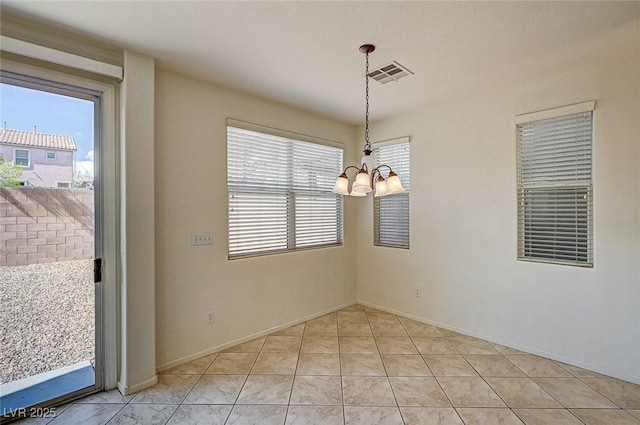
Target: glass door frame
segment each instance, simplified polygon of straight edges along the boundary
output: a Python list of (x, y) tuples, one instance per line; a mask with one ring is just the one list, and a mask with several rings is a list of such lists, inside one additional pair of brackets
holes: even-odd
[(63, 403), (100, 390), (116, 388), (118, 364), (117, 345), (118, 338), (117, 325), (117, 288), (116, 271), (118, 230), (117, 223), (118, 199), (117, 192), (118, 176), (117, 147), (117, 108), (118, 92), (116, 82), (107, 82), (79, 76), (56, 69), (5, 59), (3, 53), (1, 74), (2, 82), (24, 87), (77, 98), (94, 102), (94, 257), (101, 259), (102, 266), (101, 281), (95, 283), (95, 382), (93, 386), (41, 403), (35, 407), (49, 406)]

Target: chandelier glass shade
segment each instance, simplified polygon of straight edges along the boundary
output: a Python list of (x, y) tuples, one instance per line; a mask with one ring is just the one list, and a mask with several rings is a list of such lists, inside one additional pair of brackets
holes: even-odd
[[(368, 193), (373, 192), (375, 197), (380, 197), (390, 195), (397, 193), (404, 192), (402, 185), (399, 178), (388, 165), (380, 165), (374, 168), (374, 162), (373, 153), (369, 139), (369, 54), (375, 50), (375, 46), (370, 44), (361, 45), (359, 50), (366, 55), (365, 66), (366, 97), (365, 132), (365, 143), (363, 151), (364, 155), (361, 160), (361, 165), (358, 167), (350, 165), (346, 167), (341, 175), (337, 178), (332, 192), (338, 194), (359, 197), (367, 196)], [(352, 170), (356, 170), (353, 182), (349, 191), (350, 182), (347, 171)], [(386, 180), (380, 171), (388, 168), (389, 173)]]

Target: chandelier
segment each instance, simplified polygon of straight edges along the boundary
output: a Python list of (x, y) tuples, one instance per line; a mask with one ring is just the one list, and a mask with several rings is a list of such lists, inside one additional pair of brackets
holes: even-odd
[[(332, 192), (341, 195), (349, 195), (358, 197), (362, 197), (373, 191), (375, 197), (380, 197), (405, 192), (399, 178), (388, 165), (380, 165), (374, 168), (374, 162), (373, 153), (369, 139), (369, 54), (375, 50), (375, 46), (370, 44), (366, 44), (359, 47), (360, 52), (365, 54), (365, 76), (366, 86), (365, 143), (360, 167), (350, 165), (346, 167), (341, 175), (337, 178)], [(347, 171), (352, 169), (357, 170), (353, 184), (349, 192), (349, 180)], [(388, 178), (385, 180), (381, 173), (381, 169), (389, 169)]]

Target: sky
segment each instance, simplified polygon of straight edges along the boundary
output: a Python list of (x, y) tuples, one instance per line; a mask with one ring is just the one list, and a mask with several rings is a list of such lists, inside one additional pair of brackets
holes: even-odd
[(33, 131), (34, 125), (38, 127), (36, 132), (72, 136), (78, 149), (75, 154), (76, 173), (93, 176), (94, 132), (94, 103), (90, 101), (21, 87), (8, 84), (0, 83), (0, 124), (6, 122), (7, 129)]

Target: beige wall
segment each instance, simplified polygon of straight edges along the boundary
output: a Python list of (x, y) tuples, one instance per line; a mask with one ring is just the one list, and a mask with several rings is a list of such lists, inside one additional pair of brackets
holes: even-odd
[[(628, 61), (598, 66), (523, 84), (519, 86), (407, 114), (375, 124), (371, 130), (372, 140), (382, 140), (411, 134), (411, 250), (372, 247), (371, 201), (360, 206), (358, 233), (358, 300), (412, 315), (430, 322), (640, 383), (640, 222), (640, 60), (636, 57)], [(594, 187), (595, 265), (592, 269), (516, 261), (516, 224), (515, 115), (579, 102), (596, 99), (594, 118)], [(416, 286), (423, 290), (420, 298), (414, 297)]]
[(155, 295), (156, 289), (155, 264), (154, 175), (154, 83), (155, 63), (153, 58), (129, 51), (125, 51), (124, 78), (120, 86), (120, 112), (121, 116), (120, 133), (120, 230), (121, 244), (120, 273), (120, 346), (121, 350), (120, 363), (119, 388), (125, 395), (157, 383), (156, 370)]
[[(355, 301), (356, 293), (355, 238), (354, 205), (350, 199), (345, 202), (344, 246), (229, 261), (227, 255), (226, 118), (232, 118), (345, 143), (345, 163), (349, 163), (355, 132), (352, 127), (291, 108), (190, 79), (168, 71), (156, 70), (155, 111), (156, 316), (157, 366), (161, 369), (235, 340)], [(213, 232), (214, 245), (191, 247), (190, 238), (192, 232)], [(214, 310), (216, 319), (213, 325), (206, 325), (205, 317), (208, 310)]]

